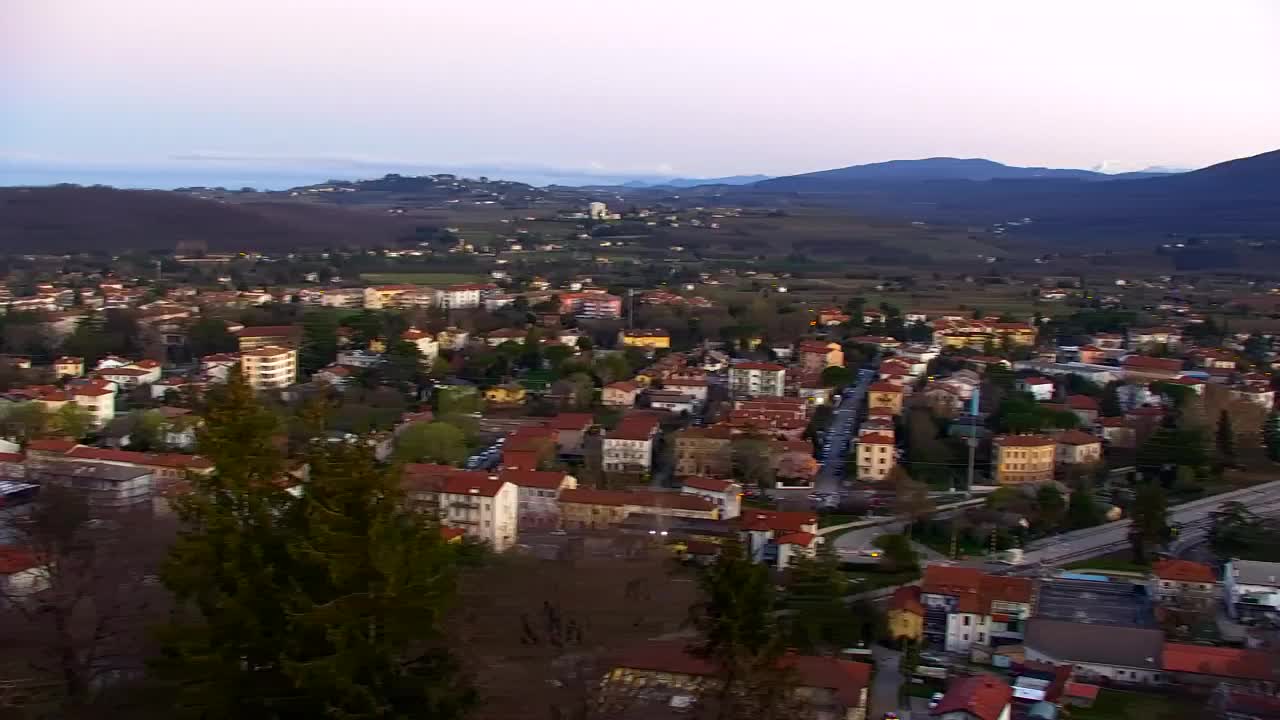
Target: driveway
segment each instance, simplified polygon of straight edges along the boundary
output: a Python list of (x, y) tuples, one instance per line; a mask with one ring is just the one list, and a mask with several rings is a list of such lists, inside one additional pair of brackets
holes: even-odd
[(880, 719), (886, 711), (895, 711), (902, 714), (899, 705), (899, 691), (902, 681), (900, 670), (901, 652), (877, 646), (872, 649), (876, 672), (870, 694), (870, 708), (869, 719)]

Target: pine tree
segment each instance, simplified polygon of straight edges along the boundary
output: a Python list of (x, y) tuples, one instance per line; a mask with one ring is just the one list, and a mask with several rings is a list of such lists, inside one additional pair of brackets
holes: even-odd
[(1224, 409), (1220, 414), (1216, 432), (1216, 446), (1219, 462), (1225, 465), (1235, 464), (1235, 438), (1230, 415)]
[(1104, 518), (1093, 495), (1092, 485), (1083, 483), (1071, 493), (1067, 508), (1067, 524), (1071, 530), (1092, 527), (1101, 523)]
[(1268, 456), (1272, 461), (1280, 461), (1280, 413), (1273, 412), (1268, 417), (1264, 425), (1263, 432), (1263, 436)]
[(787, 621), (787, 634), (790, 644), (806, 652), (828, 651), (850, 645), (857, 641), (851, 631), (856, 629), (844, 600), (848, 587), (846, 578), (839, 568), (840, 561), (830, 543), (822, 543), (814, 555), (802, 554), (794, 558), (788, 568), (788, 579), (784, 603), (792, 612)]
[(304, 374), (311, 374), (333, 362), (336, 357), (338, 349), (337, 336), (338, 325), (336, 317), (326, 312), (311, 312), (303, 318), (303, 335), (300, 347), (298, 360), (299, 368)]
[(1172, 538), (1172, 529), (1168, 522), (1167, 497), (1158, 482), (1146, 482), (1139, 487), (1131, 511), (1131, 524), (1129, 536), (1135, 563), (1146, 564), (1149, 560), (1151, 550), (1162, 545)]

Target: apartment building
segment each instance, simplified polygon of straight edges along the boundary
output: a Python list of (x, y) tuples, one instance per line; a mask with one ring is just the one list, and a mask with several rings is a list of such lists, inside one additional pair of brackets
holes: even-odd
[(484, 297), (497, 289), (493, 284), (458, 284), (439, 289), (436, 294), (437, 305), (443, 309), (448, 310), (475, 309), (481, 307)]
[(560, 527), (560, 514), (559, 495), (565, 490), (577, 488), (577, 479), (568, 474), (558, 471), (543, 471), (519, 469), (504, 469), (499, 476), (500, 480), (516, 486), (518, 499), (518, 529), (522, 531), (532, 529), (552, 529)]
[(634, 413), (624, 417), (613, 430), (607, 432), (602, 442), (602, 469), (607, 472), (648, 473), (652, 465), (654, 441), (659, 431), (659, 419), (651, 414)]
[(670, 348), (670, 335), (666, 330), (656, 329), (632, 329), (619, 332), (618, 343), (620, 347), (635, 347), (655, 350)]
[(713, 520), (718, 519), (718, 509), (713, 502), (704, 498), (680, 493), (652, 491), (621, 491), (578, 488), (562, 490), (559, 497), (561, 526), (567, 529), (604, 529), (620, 524), (631, 514), (645, 514), (662, 516)]
[(301, 328), (297, 326), (258, 326), (256, 327), (245, 327), (235, 332), (241, 352), (266, 347), (296, 347), (301, 337)]
[(298, 363), (297, 351), (291, 347), (265, 346), (242, 352), (240, 359), (241, 372), (244, 380), (253, 390), (263, 390), (282, 389), (297, 382)]
[(925, 638), (930, 645), (949, 652), (968, 655), (976, 662), (989, 662), (993, 653), (1002, 646), (1021, 644), (1027, 621), (1031, 615), (1033, 600), (1032, 579), (989, 575), (977, 569), (942, 565), (930, 565), (926, 567), (921, 589), (921, 602), (925, 609)]
[(709, 427), (694, 427), (683, 429), (674, 435), (676, 476), (700, 476), (727, 477), (731, 472), (730, 442), (733, 434), (731, 429), (725, 426), (716, 425)]
[(443, 526), (462, 529), (466, 536), (488, 544), (496, 551), (504, 551), (514, 546), (517, 536), (519, 512), (519, 492), (516, 485), (483, 472), (461, 470), (449, 466), (426, 464), (409, 464), (404, 467), (403, 484), (410, 505), (420, 511), (434, 515)]
[(868, 433), (857, 438), (856, 449), (857, 478), (862, 481), (873, 482), (884, 480), (897, 463), (895, 440), (893, 434), (877, 433)]
[(1048, 482), (1054, 479), (1057, 445), (1054, 438), (1043, 435), (1005, 435), (996, 437), (993, 442), (994, 453), (995, 479), (998, 485), (1011, 485)]
[(707, 499), (716, 505), (721, 519), (731, 519), (740, 515), (743, 487), (735, 481), (697, 476), (682, 478), (681, 492), (687, 494)]
[(428, 365), (434, 362), (439, 354), (440, 344), (433, 336), (415, 327), (410, 327), (401, 335), (401, 340), (412, 344), (418, 349), (423, 363)]
[(806, 373), (821, 373), (827, 366), (843, 366), (845, 361), (843, 351), (840, 345), (834, 342), (810, 341), (802, 341), (797, 348), (800, 368)]
[(749, 396), (769, 396), (782, 397), (785, 392), (785, 368), (778, 364), (759, 362), (742, 362), (731, 366), (729, 370), (729, 389), (734, 395)]

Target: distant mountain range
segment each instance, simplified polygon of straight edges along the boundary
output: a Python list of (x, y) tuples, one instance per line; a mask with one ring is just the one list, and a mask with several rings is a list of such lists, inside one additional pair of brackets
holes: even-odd
[(735, 186), (748, 185), (771, 179), (771, 176), (760, 174), (740, 175), (712, 178), (676, 178), (657, 180), (635, 180), (623, 183), (621, 187), (636, 188), (666, 187), (679, 188), (687, 188), (708, 185), (728, 185)]
[(916, 160), (898, 160), (847, 167), (774, 178), (757, 183), (758, 188), (773, 190), (805, 190), (817, 188), (829, 189), (842, 183), (887, 182), (909, 182), (957, 180), (978, 182), (996, 180), (1072, 180), (1101, 181), (1155, 177), (1165, 174), (1157, 172), (1140, 172), (1116, 174), (1108, 174), (1087, 170), (1008, 166), (988, 159), (936, 157)]

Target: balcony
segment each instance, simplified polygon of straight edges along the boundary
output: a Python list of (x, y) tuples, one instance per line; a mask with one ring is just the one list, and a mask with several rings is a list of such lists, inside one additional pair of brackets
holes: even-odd
[(482, 507), (478, 502), (459, 501), (450, 503), (450, 507), (455, 509), (478, 510)]

